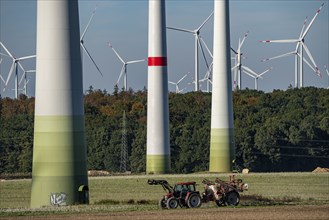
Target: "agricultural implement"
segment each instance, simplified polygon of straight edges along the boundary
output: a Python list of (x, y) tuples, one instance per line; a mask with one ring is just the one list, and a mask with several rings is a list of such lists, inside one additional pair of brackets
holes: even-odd
[(244, 183), (243, 183), (242, 179), (235, 179), (235, 175), (231, 176), (230, 175), (229, 181), (226, 182), (218, 178), (215, 179), (215, 181), (212, 181), (205, 179), (201, 182), (205, 185), (205, 190), (202, 195), (203, 201), (204, 202), (215, 201), (215, 203), (219, 206), (225, 206), (223, 205), (232, 206), (237, 206), (239, 203), (240, 199), (240, 195), (239, 193), (245, 191), (243, 190), (248, 190), (248, 184)]
[(218, 206), (222, 206), (226, 205), (231, 206), (235, 206), (239, 205), (240, 197), (239, 193), (244, 191), (248, 189), (248, 184), (243, 183), (241, 179), (235, 179), (234, 175), (230, 177), (229, 181), (226, 182), (218, 178), (212, 181), (205, 179), (201, 182), (205, 185), (205, 190), (202, 194), (202, 199), (199, 192), (196, 189), (196, 182), (179, 182), (172, 186), (165, 180), (159, 180), (149, 179), (147, 183), (150, 185), (161, 185), (167, 193), (159, 200), (159, 207), (163, 209), (166, 208), (170, 209), (174, 209), (180, 206), (180, 207), (195, 208), (200, 207), (202, 203), (206, 203), (212, 201), (214, 201)]
[(195, 208), (201, 206), (202, 200), (199, 191), (196, 191), (196, 182), (182, 182), (176, 183), (173, 188), (166, 180), (159, 180), (149, 179), (147, 184), (154, 185), (161, 185), (166, 192), (167, 190), (167, 194), (162, 197), (159, 202), (159, 207), (163, 209), (166, 208), (170, 209), (174, 209), (178, 207), (178, 206), (182, 207)]

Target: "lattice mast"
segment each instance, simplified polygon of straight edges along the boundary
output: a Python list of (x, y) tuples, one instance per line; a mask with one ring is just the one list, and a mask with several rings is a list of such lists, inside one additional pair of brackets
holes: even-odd
[(122, 136), (121, 153), (120, 170), (120, 172), (125, 172), (127, 171), (128, 155), (128, 149), (127, 136), (127, 132), (126, 115), (124, 110), (123, 114), (122, 129)]

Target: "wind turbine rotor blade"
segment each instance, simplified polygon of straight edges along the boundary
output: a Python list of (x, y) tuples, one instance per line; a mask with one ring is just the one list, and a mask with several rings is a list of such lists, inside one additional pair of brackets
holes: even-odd
[(108, 43), (108, 46), (113, 50), (116, 55), (120, 60), (123, 64), (127, 64), (126, 63), (117, 52), (113, 47), (112, 44)]
[(174, 85), (176, 85), (176, 83), (169, 81), (167, 82)]
[(186, 74), (176, 83), (178, 84), (188, 75)]
[(320, 71), (313, 58), (308, 48), (305, 43), (302, 43), (303, 46), (306, 52), (314, 66), (316, 70), (316, 72), (320, 77), (321, 75)]
[(3, 59), (1, 57), (0, 61), (0, 65), (2, 63)]
[(206, 47), (206, 49), (211, 57), (212, 58), (213, 58), (213, 54), (212, 53), (205, 42), (201, 36), (199, 36), (199, 40), (200, 39), (202, 44)]
[(249, 31), (247, 31), (244, 36), (242, 40), (239, 45), (239, 48), (241, 48), (243, 44), (249, 33)]
[(183, 92), (186, 88), (185, 86), (183, 89), (179, 90), (179, 93)]
[(0, 44), (11, 58), (14, 59), (16, 59), (14, 57), (4, 45), (0, 40)]
[(194, 33), (194, 31), (180, 28), (171, 27), (167, 27), (167, 29), (169, 29), (179, 31), (191, 33), (195, 34)]
[(294, 51), (292, 52), (291, 52), (284, 54), (269, 58), (267, 58), (260, 61), (263, 62), (271, 60), (280, 58), (296, 54), (296, 52)]
[(254, 74), (256, 76), (257, 76), (259, 75), (248, 67), (242, 65), (241, 67), (243, 67), (241, 68), (248, 72)]
[(4, 78), (0, 75), (0, 78), (5, 85), (5, 81)]
[(207, 69), (209, 69), (208, 61), (207, 61), (203, 48), (198, 35), (197, 36), (197, 42), (201, 50), (203, 58), (204, 58)]
[(130, 64), (134, 63), (143, 62), (145, 61), (145, 59), (141, 59), (143, 60), (139, 60), (129, 61), (125, 64)]
[(214, 13), (213, 11), (206, 19), (198, 28), (197, 31), (199, 31), (205, 24), (210, 18)]
[(211, 69), (213, 65), (213, 62), (212, 62), (209, 67), (209, 68), (205, 74), (204, 79), (209, 79), (211, 73)]
[(306, 17), (303, 24), (300, 34), (299, 38), (301, 38), (306, 25), (306, 24), (308, 17), (307, 15)]
[(324, 3), (322, 3), (320, 7), (316, 12), (316, 13), (310, 22), (305, 31), (301, 37), (301, 39), (304, 39), (306, 35), (311, 27), (316, 18), (319, 14), (321, 10), (324, 5)]
[(81, 44), (81, 46), (89, 58), (93, 63), (96, 68), (103, 78), (103, 75), (96, 63), (87, 49), (84, 45), (85, 44)]
[(235, 54), (239, 54), (234, 50), (231, 46), (231, 52), (232, 50)]
[(116, 84), (119, 84), (119, 82), (124, 72), (125, 64), (123, 64), (119, 77)]
[(199, 80), (199, 82), (203, 82), (207, 80), (207, 78), (202, 78), (204, 79)]
[(20, 85), (24, 78), (26, 74), (26, 72), (24, 72), (24, 73), (19, 81), (18, 85)]
[(265, 43), (295, 43), (299, 42), (299, 39), (287, 39), (283, 40), (264, 40), (262, 42), (262, 40), (258, 42)]
[(256, 78), (258, 77), (253, 75), (247, 71), (243, 70), (244, 73), (251, 77), (255, 79)]
[(7, 54), (1, 53), (0, 54), (0, 55), (12, 58), (12, 57)]
[(261, 79), (261, 76), (273, 69), (273, 67), (270, 67), (270, 68), (266, 70), (260, 74), (258, 75)]
[(81, 35), (80, 42), (83, 42), (83, 39), (90, 24), (95, 14), (97, 7), (94, 8), (96, 9), (94, 9), (88, 22), (87, 25), (84, 30), (83, 34)]
[(20, 85), (26, 74), (26, 72), (22, 65), (18, 62), (19, 63), (17, 63), (22, 70), (23, 72), (22, 76), (18, 84)]
[[(308, 61), (305, 57), (303, 57), (303, 60), (315, 73), (316, 71), (314, 68)], [(302, 58), (300, 54), (297, 55), (301, 58)]]
[(18, 58), (15, 60), (19, 61), (26, 60), (24, 59), (36, 58), (36, 55), (30, 55), (32, 56), (27, 56)]
[(231, 70), (235, 70), (233, 69), (238, 68), (239, 64), (235, 65), (235, 66), (231, 68)]
[(11, 76), (14, 70), (15, 66), (15, 61), (13, 61), (13, 62), (10, 69), (7, 79), (5, 83), (5, 86), (3, 90), (4, 92), (7, 86)]

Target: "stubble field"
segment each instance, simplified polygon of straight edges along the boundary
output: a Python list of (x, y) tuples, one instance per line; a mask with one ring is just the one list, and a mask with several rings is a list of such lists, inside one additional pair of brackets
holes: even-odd
[(208, 203), (197, 209), (179, 208), (175, 210), (159, 210), (157, 203), (159, 199), (165, 192), (161, 186), (151, 186), (147, 184), (147, 179), (165, 179), (172, 184), (179, 181), (195, 181), (199, 183), (198, 190), (203, 191), (203, 186), (201, 182), (204, 178), (212, 180), (218, 177), (224, 180), (228, 179), (229, 174), (200, 174), (178, 175), (150, 175), (95, 177), (89, 179), (90, 195), (90, 205), (83, 206), (50, 207), (39, 209), (29, 209), (31, 180), (6, 180), (0, 182), (0, 219), (212, 219), (216, 218), (225, 219), (329, 219), (329, 173), (255, 173), (244, 175), (237, 175), (237, 178), (241, 178), (249, 184), (249, 190), (241, 194), (241, 201), (238, 207), (218, 207), (213, 203)]

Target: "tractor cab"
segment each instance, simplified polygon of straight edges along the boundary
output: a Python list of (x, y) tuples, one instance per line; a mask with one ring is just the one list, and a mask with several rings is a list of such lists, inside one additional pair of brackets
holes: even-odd
[(196, 190), (196, 182), (179, 182), (175, 184), (174, 189), (174, 196), (176, 197), (185, 198), (188, 192), (195, 192)]
[(156, 180), (150, 179), (149, 181), (148, 179), (148, 184), (153, 185), (162, 185), (162, 186), (168, 193), (160, 199), (159, 204), (160, 208), (164, 208), (173, 209), (177, 208), (178, 206), (183, 207), (196, 208), (200, 206), (202, 201), (201, 200), (200, 194), (196, 189), (196, 182), (180, 182), (176, 183), (173, 188), (166, 180)]

